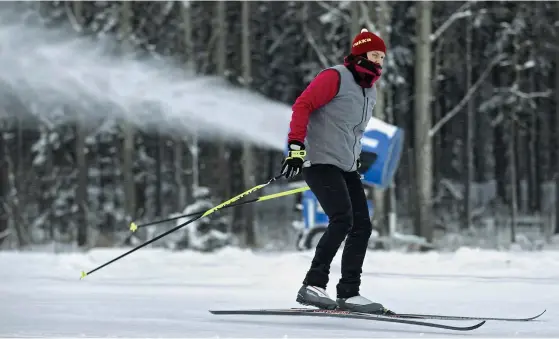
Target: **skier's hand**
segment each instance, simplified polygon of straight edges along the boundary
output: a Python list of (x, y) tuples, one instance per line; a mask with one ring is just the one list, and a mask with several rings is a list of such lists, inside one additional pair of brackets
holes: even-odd
[(365, 170), (366, 169), (362, 168), (362, 162), (360, 158), (358, 158), (356, 162), (356, 169), (357, 173), (358, 173), (362, 175), (364, 174)]
[(281, 173), (288, 179), (293, 177), (297, 175), (301, 172), (306, 154), (305, 148), (304, 144), (296, 141), (291, 141), (288, 146), (289, 150), (287, 157), (283, 160), (282, 164)]

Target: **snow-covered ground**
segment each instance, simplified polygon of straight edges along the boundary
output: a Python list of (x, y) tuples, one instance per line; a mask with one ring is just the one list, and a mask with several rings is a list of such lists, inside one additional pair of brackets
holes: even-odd
[[(57, 254), (33, 252), (26, 253), (0, 252), (0, 337), (212, 337), (289, 338), (314, 337), (439, 337), (462, 336), (503, 337), (559, 337), (558, 306), (559, 296), (559, 252), (499, 252), (467, 250), (443, 254), (416, 254), (369, 252), (364, 269), (362, 293), (397, 311), (408, 312), (448, 313), (456, 315), (514, 316), (528, 316), (547, 309), (541, 320), (526, 323), (490, 322), (473, 332), (455, 332), (404, 325), (356, 320), (298, 317), (258, 316), (218, 316), (208, 313), (209, 309), (298, 307), (294, 299), (313, 252), (259, 254), (233, 249), (226, 249), (216, 254), (185, 252), (176, 253), (147, 249), (143, 249), (80, 280), (80, 270), (88, 271), (125, 251), (112, 250), (95, 250), (85, 254), (71, 253)], [(335, 258), (329, 292), (333, 294), (339, 274), (339, 255)]]

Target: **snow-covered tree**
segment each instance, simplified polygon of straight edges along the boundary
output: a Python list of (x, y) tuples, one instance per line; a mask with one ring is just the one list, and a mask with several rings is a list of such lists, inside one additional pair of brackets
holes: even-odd
[[(382, 82), (383, 91), (376, 114), (405, 129), (407, 142), (396, 178), (394, 205), (403, 231), (430, 237), (429, 223), (434, 229), (433, 239), (455, 232), (471, 232), (502, 219), (507, 232), (523, 232), (523, 219), (552, 220), (557, 202), (554, 179), (558, 177), (557, 70), (558, 12), (555, 3), (489, 2), (432, 2), (429, 21), (422, 3), (405, 2), (373, 3), (363, 1), (257, 2), (149, 1), (145, 2), (103, 1), (45, 1), (39, 2), (3, 3), (0, 8), (9, 20), (43, 25), (46, 32), (66, 32), (52, 40), (74, 37), (94, 42), (117, 63), (124, 60), (156, 61), (174, 68), (173, 77), (178, 80), (191, 68), (201, 75), (224, 77), (233, 86), (244, 86), (271, 99), (290, 105), (321, 69), (341, 62), (349, 51), (351, 38), (363, 27), (382, 33), (389, 45)], [(216, 135), (215, 140), (202, 139), (171, 121), (158, 121), (154, 117), (164, 116), (165, 106), (146, 99), (124, 107), (114, 98), (99, 96), (93, 99), (81, 93), (45, 86), (45, 92), (31, 95), (2, 78), (0, 82), (2, 133), (0, 158), (7, 167), (0, 174), (0, 242), (24, 245), (51, 241), (76, 243), (81, 247), (118, 245), (129, 238), (126, 227), (131, 218), (146, 221), (180, 212), (193, 202), (194, 187), (208, 187), (218, 203), (278, 173), (282, 153), (258, 145), (247, 148)], [(256, 210), (233, 209), (227, 212), (232, 232), (240, 237), (246, 230), (244, 221), (260, 213)], [(420, 207), (424, 216), (415, 230), (411, 221)], [(432, 29), (427, 38), (415, 27), (426, 27), (428, 21)], [(430, 145), (429, 149), (416, 147), (415, 141)], [(416, 55), (416, 47), (429, 45), (427, 49)], [(62, 51), (60, 44), (44, 51)], [(249, 242), (265, 246), (264, 238)], [(429, 66), (430, 73), (415, 71)]]
[[(193, 221), (169, 236), (165, 241), (166, 247), (174, 249), (189, 249), (198, 251), (209, 252), (219, 249), (232, 243), (233, 239), (229, 228), (230, 222), (227, 216), (223, 215), (224, 212), (218, 211), (200, 219)], [(196, 213), (203, 213), (207, 210), (215, 206), (218, 202), (212, 198), (209, 188), (205, 187), (196, 187), (193, 193), (194, 202), (185, 207), (181, 212), (182, 215), (188, 215)], [(193, 219), (191, 217), (184, 217), (176, 220), (172, 226), (179, 226)]]

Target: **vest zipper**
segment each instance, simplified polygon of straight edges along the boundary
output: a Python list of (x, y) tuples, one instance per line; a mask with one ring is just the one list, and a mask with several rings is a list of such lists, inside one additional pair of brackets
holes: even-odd
[(356, 164), (356, 160), (355, 149), (358, 139), (356, 134), (355, 132), (355, 128), (362, 124), (366, 116), (366, 112), (368, 100), (366, 96), (365, 90), (366, 89), (362, 88), (362, 91), (364, 99), (364, 103), (363, 107), (361, 120), (353, 129), (355, 141), (352, 149), (353, 157), (353, 163), (351, 166), (350, 170), (352, 169), (354, 164)]

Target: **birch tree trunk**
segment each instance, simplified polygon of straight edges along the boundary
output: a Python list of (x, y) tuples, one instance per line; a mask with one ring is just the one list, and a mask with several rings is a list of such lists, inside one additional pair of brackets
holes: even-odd
[[(471, 229), (472, 211), (472, 185), (474, 172), (473, 163), (473, 132), (475, 120), (473, 101), (473, 97), (468, 100), (467, 107), (467, 114), (464, 126), (464, 145), (463, 149), (464, 169), (463, 181), (464, 189), (464, 201), (462, 229)], [(472, 86), (472, 23), (470, 18), (467, 19), (466, 38), (466, 94)]]
[[(127, 121), (123, 121), (124, 143), (122, 156), (123, 164), (124, 192), (127, 217), (131, 220), (135, 220), (136, 201), (135, 182), (134, 178), (133, 157), (135, 148), (134, 141), (134, 127)], [(123, 52), (127, 52), (129, 47), (127, 41), (126, 41), (132, 30), (132, 13), (131, 2), (127, 1), (123, 1), (121, 4), (121, 13), (120, 32), (122, 39)]]
[[(220, 76), (225, 76), (227, 69), (227, 32), (226, 1), (217, 1), (216, 6), (217, 13), (215, 23), (215, 28), (218, 36), (216, 50), (216, 56), (217, 74)], [(219, 193), (224, 197), (221, 199), (228, 199), (230, 195), (230, 179), (228, 162), (229, 156), (229, 152), (225, 140), (216, 139), (217, 149), (217, 154), (215, 166), (217, 170), (217, 176), (223, 184), (219, 185)]]
[(54, 216), (53, 209), (54, 203), (53, 205), (54, 198), (51, 191), (55, 181), (54, 172), (54, 165), (53, 146), (50, 140), (51, 128), (48, 126), (44, 126), (44, 132), (49, 140), (45, 145), (45, 182), (44, 180), (41, 191), (43, 192), (41, 211), (47, 211), (46, 224), (49, 225), (49, 240), (55, 242), (55, 229), (58, 221)]
[(76, 202), (78, 206), (78, 215), (77, 245), (80, 247), (87, 245), (87, 231), (88, 219), (87, 215), (88, 211), (87, 206), (88, 169), (86, 155), (85, 137), (86, 131), (83, 120), (78, 118), (76, 125), (76, 158), (78, 175), (76, 195)]
[[(250, 2), (247, 0), (242, 1), (242, 16), (241, 20), (242, 32), (242, 65), (244, 84), (249, 89), (252, 82), (252, 74), (250, 29)], [(250, 143), (244, 142), (242, 159), (243, 165), (243, 181), (247, 189), (256, 185), (255, 178), (254, 151)], [(245, 242), (248, 247), (255, 247), (257, 244), (256, 234), (254, 226), (254, 211), (253, 204), (247, 204), (244, 206), (245, 236)]]
[(15, 164), (12, 165), (11, 171), (14, 177), (12, 183), (17, 199), (10, 199), (11, 213), (11, 221), (17, 237), (19, 246), (23, 247), (31, 242), (30, 233), (30, 227), (23, 220), (22, 212), (23, 208), (23, 203), (22, 190), (24, 186), (24, 156), (25, 152), (24, 143), (24, 117), (18, 113), (17, 118), (17, 142), (15, 160)]
[[(555, 128), (556, 136), (556, 143), (555, 148), (556, 148), (555, 167), (555, 230), (554, 234), (559, 234), (559, 137), (557, 137), (559, 134), (559, 53), (555, 53), (555, 100), (556, 108), (555, 106), (556, 124)], [(556, 2), (555, 8), (556, 10), (556, 20), (559, 21), (559, 2)]]
[(516, 236), (517, 205), (517, 185), (516, 178), (517, 180), (516, 165), (516, 146), (515, 148), (517, 137), (515, 115), (513, 112), (513, 116), (509, 119), (510, 137), (509, 143), (510, 169), (510, 186), (511, 190), (510, 193), (511, 197), (510, 206), (510, 220), (511, 242), (514, 243)]
[[(195, 134), (194, 132), (192, 138), (188, 138), (187, 143), (194, 145), (185, 149), (184, 144), (185, 140), (179, 136), (175, 140), (174, 158), (175, 162), (175, 181), (178, 188), (178, 200), (177, 204), (178, 210), (184, 209), (191, 196), (191, 191), (185, 188), (192, 187), (197, 180), (194, 177), (197, 171), (192, 170), (189, 176), (185, 178), (183, 168), (193, 168), (193, 164), (198, 162), (193, 160), (194, 155), (189, 149), (197, 146)], [(191, 2), (182, 2), (181, 11), (181, 15), (183, 23), (184, 37), (183, 43), (187, 58), (185, 67), (195, 70), (194, 64), (193, 45), (193, 27), (191, 7)], [(185, 152), (191, 156), (185, 159)]]
[[(360, 32), (363, 27), (362, 28), (360, 23), (361, 13), (361, 1), (352, 1), (350, 7), (350, 21), (349, 30), (350, 28), (349, 36), (350, 38), (349, 45), (351, 48), (351, 44), (354, 37)], [(371, 29), (373, 28), (369, 28), (367, 29)]]
[(156, 173), (155, 192), (155, 216), (158, 218), (162, 217), (163, 213), (163, 178), (164, 174), (163, 172), (163, 168), (165, 161), (165, 138), (162, 131), (159, 127), (157, 130), (155, 156), (155, 167)]
[(415, 218), (416, 228), (422, 237), (428, 242), (432, 242), (433, 230), (431, 216), (432, 180), (432, 152), (431, 141), (429, 137), (429, 133), (432, 123), (430, 107), (431, 95), (431, 83), (430, 79), (431, 71), (431, 42), (430, 42), (432, 27), (432, 3), (429, 1), (416, 2), (417, 10), (417, 29), (415, 71), (415, 146), (415, 165), (417, 190), (416, 193), (416, 213)]
[(222, 0), (216, 1), (216, 15), (214, 23), (217, 36), (217, 44), (216, 48), (215, 59), (217, 70), (218, 76), (224, 76), (226, 69), (226, 60), (227, 38), (226, 15), (226, 2)]
[[(394, 193), (394, 185), (392, 185), (385, 191), (374, 189), (374, 217), (375, 227), (379, 232), (381, 236), (388, 236), (393, 226), (389, 228), (389, 223), (394, 219), (389, 217), (389, 212), (395, 217), (395, 211), (389, 209), (395, 208), (395, 204), (391, 204), (391, 198)], [(391, 20), (391, 8), (386, 1), (372, 3), (373, 7), (372, 12), (376, 14), (373, 18), (374, 22), (377, 23), (376, 30), (385, 43), (388, 50), (390, 40), (389, 27)], [(386, 122), (393, 123), (393, 118), (388, 109), (387, 104), (387, 100), (391, 95), (389, 85), (382, 76), (376, 84), (377, 92), (377, 101), (373, 112), (373, 116)]]
[[(88, 213), (87, 204), (88, 167), (87, 165), (86, 152), (85, 137), (87, 133), (83, 119), (82, 112), (77, 112), (76, 135), (76, 158), (78, 174), (76, 197), (76, 202), (78, 206), (78, 216), (77, 244), (80, 248), (87, 244), (87, 228), (88, 222), (87, 211)], [(83, 3), (80, 1), (72, 1), (74, 15), (79, 25), (81, 26), (83, 22)]]
[(173, 163), (174, 171), (174, 181), (177, 188), (177, 198), (175, 208), (175, 210), (180, 211), (185, 207), (187, 199), (185, 182), (183, 174), (184, 158), (184, 153), (183, 142), (181, 138), (176, 138), (174, 141), (173, 155), (174, 165)]
[[(535, 110), (531, 110), (530, 115), (530, 123), (528, 149), (529, 147), (528, 158), (529, 156), (528, 177), (528, 200), (527, 205), (529, 213), (534, 214), (539, 217), (540, 207), (540, 185), (539, 181), (540, 169), (544, 164), (540, 162), (538, 144), (538, 114)], [(531, 72), (529, 76), (529, 92), (532, 93), (536, 91), (535, 72)], [(530, 60), (537, 60), (533, 50), (530, 53)], [(539, 99), (533, 99), (536, 101)]]
[[(9, 178), (10, 174), (10, 167), (7, 148), (5, 144), (6, 142), (4, 136), (4, 126), (1, 127), (0, 134), (0, 196), (4, 199), (8, 199), (10, 192), (10, 182)], [(4, 201), (0, 206), (0, 247), (4, 240), (8, 237), (9, 233), (9, 223), (10, 209), (8, 201)]]
[[(510, 123), (509, 158), (510, 156), (510, 186), (511, 188), (510, 192), (511, 196), (510, 205), (510, 220), (511, 242), (514, 243), (516, 238), (516, 226), (518, 210), (518, 196), (519, 186), (517, 182), (517, 146), (518, 134), (516, 126), (516, 121), (517, 117), (516, 110), (516, 106), (511, 109), (511, 115), (509, 119)], [(518, 52), (519, 45), (518, 36), (515, 35), (513, 44), (515, 53), (513, 58), (514, 72), (515, 76), (513, 86), (520, 86), (520, 82), (519, 57)]]

